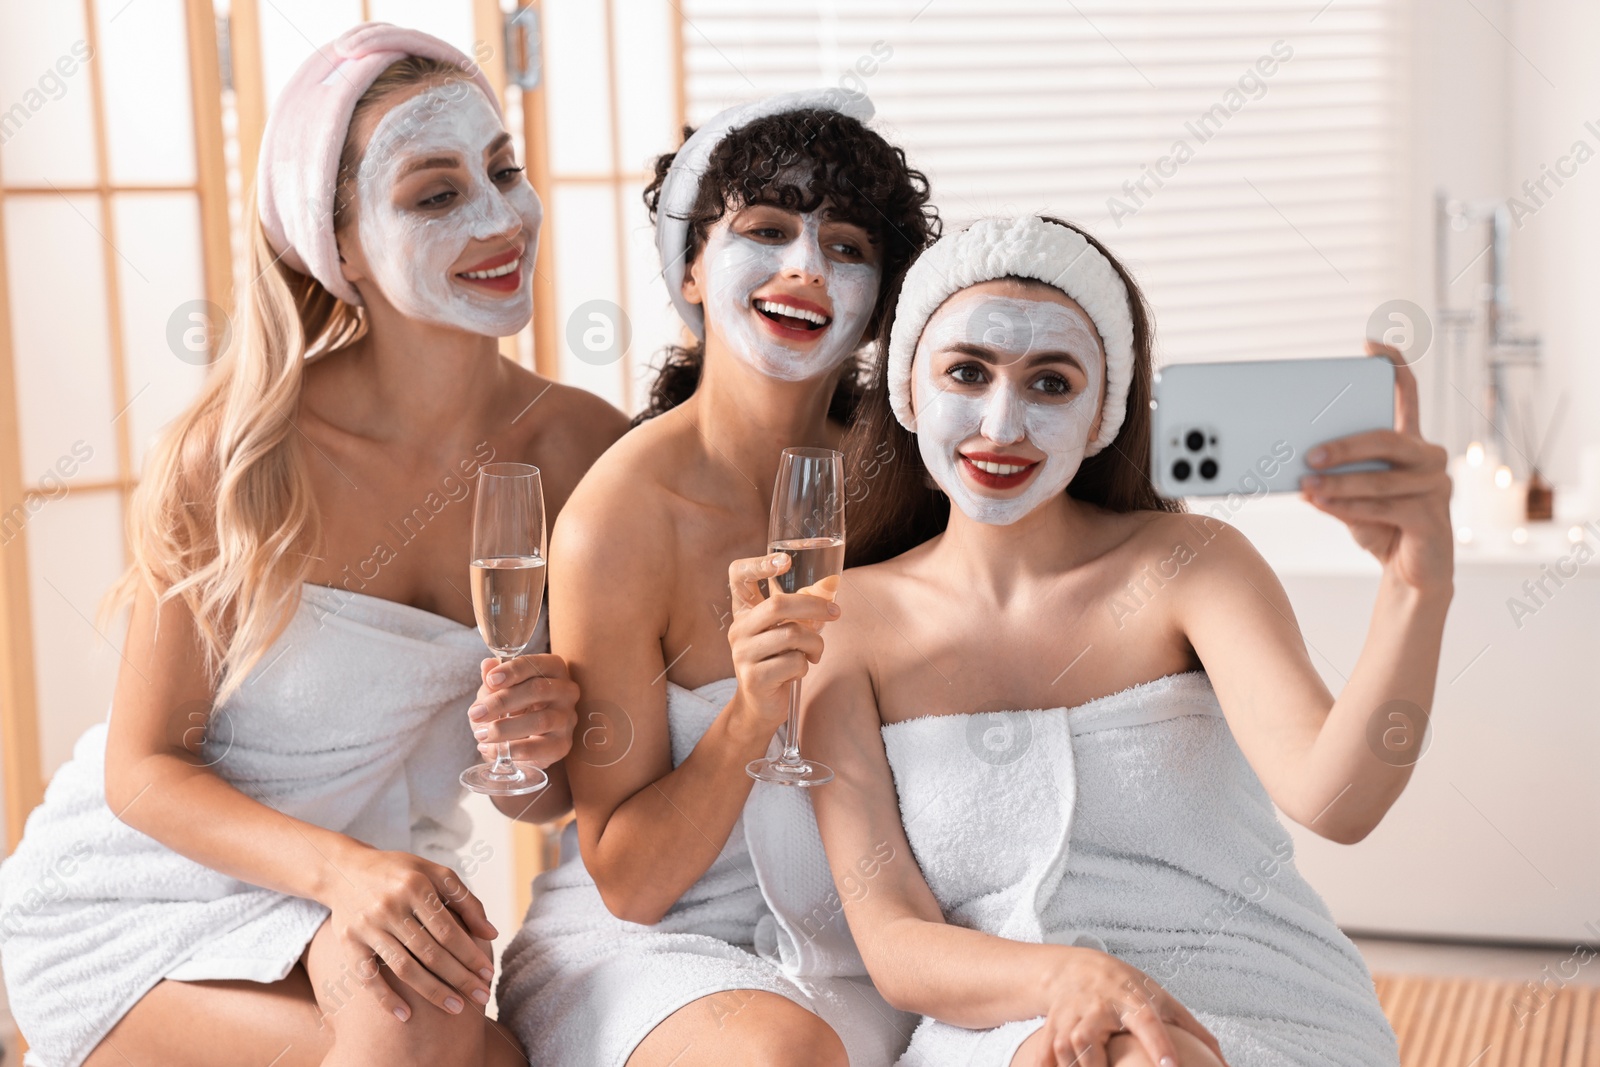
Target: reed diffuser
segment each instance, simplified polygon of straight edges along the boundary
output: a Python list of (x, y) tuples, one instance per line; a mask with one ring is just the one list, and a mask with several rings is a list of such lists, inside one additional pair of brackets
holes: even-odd
[(1568, 394), (1564, 388), (1558, 399), (1550, 420), (1536, 448), (1533, 441), (1533, 422), (1524, 407), (1518, 420), (1524, 458), (1529, 456), (1530, 471), (1526, 489), (1525, 516), (1527, 522), (1546, 522), (1554, 519), (1554, 488), (1542, 474), (1541, 465), (1546, 448), (1556, 436), (1565, 413)]

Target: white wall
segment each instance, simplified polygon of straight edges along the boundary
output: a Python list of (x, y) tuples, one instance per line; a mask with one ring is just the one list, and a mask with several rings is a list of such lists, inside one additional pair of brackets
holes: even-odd
[(1513, 296), (1544, 341), (1546, 411), (1563, 387), (1568, 388), (1570, 405), (1561, 434), (1550, 450), (1552, 474), (1557, 479), (1576, 477), (1576, 453), (1581, 444), (1600, 444), (1600, 305), (1596, 299), (1600, 276), (1600, 110), (1600, 6), (1592, 0), (1518, 0), (1502, 25), (1516, 51), (1509, 49), (1509, 97), (1512, 103), (1507, 194), (1520, 196), (1522, 182), (1541, 176), (1543, 165), (1554, 166), (1581, 138), (1596, 154), (1559, 188), (1548, 182), (1552, 195), (1513, 233)]
[[(1577, 451), (1585, 443), (1600, 444), (1600, 347), (1590, 341), (1598, 325), (1595, 292), (1600, 270), (1600, 133), (1584, 128), (1589, 120), (1600, 130), (1600, 7), (1588, 0), (1414, 0), (1413, 15), (1414, 47), (1411, 76), (1414, 138), (1406, 193), (1411, 287), (1423, 307), (1433, 308), (1432, 196), (1438, 187), (1461, 199), (1518, 197), (1534, 211), (1513, 228), (1510, 245), (1512, 302), (1520, 317), (1517, 328), (1543, 336), (1545, 366), (1537, 420), (1545, 423), (1564, 387), (1570, 404), (1559, 435), (1548, 448), (1545, 467), (1558, 482), (1577, 477)], [(1597, 154), (1538, 203), (1521, 189), (1568, 153), (1580, 138)], [(1439, 376), (1444, 367), (1442, 342), (1436, 331), (1434, 348), (1418, 368), (1424, 384), (1424, 406), (1457, 396)], [(1465, 307), (1486, 275), (1487, 256), (1465, 273), (1451, 290), (1452, 304)], [(1458, 235), (1457, 267), (1465, 267), (1479, 241), (1477, 233)], [(1478, 400), (1469, 381), (1455, 383)]]
[[(1592, 686), (1585, 673), (1594, 656), (1596, 602), (1592, 579), (1578, 584), (1526, 635), (1508, 621), (1504, 603), (1546, 558), (1530, 553), (1523, 561), (1458, 559), (1457, 588), (1441, 662), (1433, 741), (1409, 789), (1373, 836), (1354, 848), (1332, 845), (1296, 828), (1297, 862), (1343, 926), (1394, 935), (1564, 941), (1586, 938), (1599, 871), (1591, 850), (1572, 846), (1600, 809), (1592, 783)], [(1600, 127), (1600, 5), (1588, 0), (1412, 0), (1411, 139), (1404, 192), (1409, 291), (1400, 294), (1434, 310), (1433, 196), (1437, 188), (1462, 201), (1523, 196), (1519, 187), (1584, 139), (1597, 154), (1511, 233), (1512, 306), (1521, 316), (1515, 328), (1543, 335), (1546, 364), (1540, 413), (1546, 416), (1563, 386), (1570, 392), (1564, 430), (1549, 450), (1545, 468), (1557, 481), (1575, 476), (1578, 445), (1600, 441), (1600, 351), (1585, 342), (1594, 334), (1600, 256), (1600, 133), (1584, 129), (1586, 119)], [(1375, 583), (1372, 578), (1333, 573), (1326, 555), (1298, 572), (1271, 538), (1284, 517), (1263, 515), (1261, 530), (1246, 529), (1282, 574), (1311, 645), (1347, 672), (1363, 641)], [(1470, 380), (1450, 373), (1437, 329), (1433, 348), (1418, 366), (1426, 427), (1437, 425), (1437, 401), (1483, 403)], [(1487, 256), (1467, 266), (1489, 238), (1482, 227), (1457, 236), (1453, 270), (1465, 271), (1449, 292), (1452, 306), (1467, 307), (1487, 276)]]
[[(1406, 291), (1399, 294), (1435, 312), (1434, 245), (1433, 215), (1435, 191), (1442, 189), (1455, 198), (1473, 199), (1503, 196), (1507, 185), (1507, 148), (1512, 116), (1507, 81), (1507, 47), (1495, 26), (1507, 24), (1511, 0), (1413, 0), (1411, 7), (1410, 127), (1412, 135), (1402, 213), (1409, 260)], [(1444, 378), (1446, 370), (1442, 340), (1436, 328), (1432, 348), (1415, 367), (1421, 384), (1424, 425), (1430, 436), (1438, 437), (1442, 404), (1459, 403), (1459, 397)], [(1486, 262), (1480, 260), (1450, 291), (1451, 303), (1459, 307), (1469, 302)], [(1473, 253), (1466, 250), (1455, 258), (1463, 268)], [(1465, 234), (1459, 245), (1467, 249)]]

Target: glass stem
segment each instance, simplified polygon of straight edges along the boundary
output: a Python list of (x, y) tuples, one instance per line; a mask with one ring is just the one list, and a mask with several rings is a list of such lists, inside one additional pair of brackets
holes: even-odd
[(512, 760), (509, 742), (498, 742), (496, 748), (496, 756), (491, 772), (498, 777), (514, 777), (516, 773)]
[(799, 751), (799, 718), (801, 679), (795, 679), (790, 685), (790, 701), (785, 742), (780, 760), (783, 764), (792, 765), (802, 762)]
[[(511, 745), (509, 741), (501, 741), (496, 744), (496, 757), (489, 772), (490, 777), (505, 780), (514, 780), (521, 777), (522, 773), (513, 763), (511, 752)], [(511, 657), (496, 655), (498, 664), (503, 665), (510, 662)]]

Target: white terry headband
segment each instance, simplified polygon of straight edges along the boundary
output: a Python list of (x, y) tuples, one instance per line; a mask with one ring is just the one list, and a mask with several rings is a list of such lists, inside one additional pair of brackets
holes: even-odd
[(656, 238), (668, 294), (681, 319), (697, 337), (704, 340), (704, 323), (702, 306), (688, 301), (681, 292), (686, 268), (690, 228), (688, 218), (699, 196), (700, 183), (715, 147), (731, 132), (761, 118), (798, 110), (832, 110), (865, 123), (874, 115), (874, 106), (865, 94), (833, 88), (790, 92), (726, 109), (702, 124), (675, 155), (661, 189), (658, 204)]
[(1085, 452), (1092, 456), (1114, 441), (1123, 423), (1133, 364), (1133, 320), (1128, 290), (1106, 257), (1078, 231), (1031, 215), (1014, 219), (992, 218), (978, 221), (962, 232), (946, 235), (924, 251), (907, 272), (898, 301), (889, 347), (887, 373), (892, 410), (903, 427), (915, 433), (915, 419), (911, 399), (911, 373), (914, 354), (928, 320), (949, 297), (970, 286), (1007, 277), (1031, 278), (1058, 288), (1081, 306), (1098, 330), (1106, 357), (1106, 390), (1100, 432)]

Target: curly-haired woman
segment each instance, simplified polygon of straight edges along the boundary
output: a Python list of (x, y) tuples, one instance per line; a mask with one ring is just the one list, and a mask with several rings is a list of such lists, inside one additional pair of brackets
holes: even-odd
[[(540, 879), (527, 923), (506, 954), (501, 1004), (535, 1062), (614, 1067), (727, 1063), (832, 1064), (890, 1062), (908, 1037), (907, 1019), (885, 1006), (865, 977), (806, 982), (756, 951), (768, 885), (747, 841), (752, 784), (744, 765), (765, 755), (784, 714), (771, 712), (818, 653), (825, 601), (805, 595), (775, 596), (730, 623), (730, 594), (779, 573), (763, 553), (771, 492), (782, 448), (839, 445), (860, 395), (857, 352), (886, 317), (906, 267), (937, 229), (924, 177), (856, 116), (871, 115), (867, 102), (821, 91), (770, 99), (719, 115), (693, 134), (679, 152), (661, 158), (646, 198), (655, 218), (667, 287), (698, 343), (670, 351), (643, 420), (599, 461), (574, 495), (552, 537), (552, 642), (584, 692), (577, 745), (568, 761), (580, 852)], [(808, 807), (789, 827), (816, 839)]]

